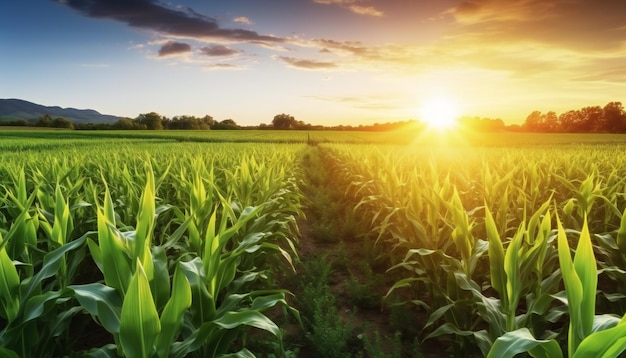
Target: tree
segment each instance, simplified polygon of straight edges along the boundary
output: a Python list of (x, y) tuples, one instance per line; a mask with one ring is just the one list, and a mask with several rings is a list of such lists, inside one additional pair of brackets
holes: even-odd
[(623, 106), (621, 102), (609, 102), (603, 109), (604, 124), (604, 128), (609, 132), (618, 133), (626, 131), (626, 114)]
[(147, 129), (146, 125), (138, 123), (138, 122), (133, 120), (129, 118), (122, 118), (112, 125), (112, 129), (130, 130)]
[(275, 116), (274, 117), (272, 121), (272, 126), (276, 129), (290, 129), (295, 128), (297, 122), (293, 116), (283, 113)]
[(36, 124), (37, 127), (51, 127), (52, 125), (52, 119), (50, 115), (46, 114), (44, 116), (40, 117), (37, 123)]
[(553, 111), (550, 111), (543, 116), (542, 115), (543, 119), (544, 131), (551, 132), (555, 132), (560, 131), (559, 125), (558, 118), (557, 114)]
[(604, 114), (602, 108), (599, 106), (588, 106), (590, 107), (585, 107), (580, 110), (582, 118), (583, 125), (582, 126), (582, 132), (598, 132), (604, 130)]
[(212, 129), (229, 130), (239, 129), (240, 128), (234, 120), (230, 119), (225, 119), (215, 124), (212, 128)]
[(146, 126), (147, 129), (152, 130), (162, 130), (163, 128), (162, 120), (163, 120), (162, 116), (154, 112), (151, 112), (146, 114), (140, 114), (136, 119), (137, 122)]
[(584, 127), (583, 117), (580, 111), (576, 110), (571, 110), (561, 114), (558, 119), (560, 130), (566, 132), (582, 132)]
[(539, 111), (533, 111), (526, 119), (524, 125), (527, 131), (528, 130), (533, 132), (537, 132), (542, 131), (543, 127), (543, 116), (541, 112)]
[(59, 118), (61, 117), (54, 119), (51, 124), (53, 128), (61, 128), (74, 129), (74, 124), (70, 121), (64, 118)]

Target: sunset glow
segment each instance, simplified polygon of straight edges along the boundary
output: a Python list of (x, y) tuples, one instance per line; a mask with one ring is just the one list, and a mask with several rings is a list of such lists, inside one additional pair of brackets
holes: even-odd
[(277, 113), (287, 113), (302, 121), (317, 124), (367, 124), (408, 120), (416, 117), (415, 100), (432, 96), (434, 87), (444, 88), (463, 105), (461, 115), (500, 118), (508, 124), (522, 123), (533, 110), (559, 112), (616, 101), (626, 102), (626, 67), (622, 64), (626, 54), (626, 1), (538, 0), (512, 1), (496, 0), (407, 1), (403, 0), (282, 0), (222, 2), (195, 0), (113, 2), (106, 0), (49, 0), (37, 2), (7, 1), (0, 24), (0, 98), (18, 98), (45, 105), (95, 109), (102, 113), (132, 117), (152, 111), (165, 115), (210, 115), (219, 120), (230, 118), (242, 125), (268, 124)]
[(446, 97), (436, 97), (425, 100), (420, 110), (420, 115), (419, 119), (427, 124), (431, 128), (439, 130), (444, 130), (449, 129), (455, 126), (460, 115), (459, 107), (457, 103), (451, 99)]

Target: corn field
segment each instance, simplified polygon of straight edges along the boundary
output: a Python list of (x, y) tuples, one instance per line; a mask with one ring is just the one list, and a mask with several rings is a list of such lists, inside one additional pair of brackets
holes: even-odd
[[(282, 354), (284, 329), (276, 319), (301, 322), (289, 291), (281, 287), (276, 277), (282, 271), (294, 271), (298, 261), (299, 234), (295, 219), (302, 218), (303, 199), (299, 166), (305, 143), (177, 143), (166, 138), (99, 138), (93, 135), (52, 140), (39, 134), (27, 140), (16, 136), (1, 137), (0, 151), (0, 357), (254, 357), (249, 337), (272, 337)], [(368, 222), (359, 235), (391, 263), (386, 271), (399, 279), (391, 284), (382, 302), (391, 300), (425, 313), (426, 320), (417, 322), (420, 343), (440, 346), (440, 356), (512, 357), (522, 353), (537, 357), (618, 357), (626, 347), (626, 146), (612, 138), (610, 144), (552, 144), (509, 146), (366, 145), (323, 142), (313, 147), (345, 197), (355, 203), (350, 212)]]
[(398, 294), (405, 298), (405, 305), (415, 305), (429, 315), (423, 327), (424, 342), (439, 342), (442, 355), (463, 356), (511, 357), (526, 352), (535, 357), (615, 357), (626, 348), (625, 301), (626, 197), (626, 154), (624, 145), (577, 145), (518, 148), (441, 147), (359, 147), (336, 144), (323, 149), (340, 182), (346, 183), (346, 194), (358, 201), (354, 211), (369, 218), (377, 246), (395, 262), (388, 272), (401, 272), (403, 277), (390, 288), (387, 297)]
[[(298, 146), (267, 145), (183, 144), (142, 142), (136, 145), (128, 141), (92, 143), (72, 139), (51, 151), (45, 140), (13, 143), (2, 141), (0, 176), (0, 357), (56, 357), (80, 354), (88, 356), (165, 357), (253, 356), (244, 344), (250, 326), (267, 332), (279, 342), (283, 331), (265, 313), (278, 306), (297, 318), (297, 312), (286, 303), (288, 292), (275, 286), (271, 275), (281, 268), (290, 269), (296, 256), (297, 230), (294, 219), (300, 214), (300, 196), (296, 182)], [(99, 326), (110, 343), (103, 346), (84, 347), (94, 326)]]

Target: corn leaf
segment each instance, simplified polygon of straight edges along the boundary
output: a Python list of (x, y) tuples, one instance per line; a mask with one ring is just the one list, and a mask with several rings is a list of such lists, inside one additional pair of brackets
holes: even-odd
[(155, 205), (155, 199), (154, 176), (152, 168), (146, 168), (146, 184), (140, 199), (140, 205), (137, 218), (134, 253), (134, 258), (139, 258), (143, 266), (149, 281), (153, 279), (154, 275), (154, 271), (152, 259), (150, 252), (150, 247), (152, 243), (152, 236), (156, 212)]
[(20, 298), (17, 292), (20, 284), (20, 280), (15, 266), (3, 247), (0, 251), (0, 303), (2, 306), (2, 317), (6, 318), (10, 324), (15, 319), (19, 311), (20, 302)]
[(0, 346), (0, 358), (20, 358), (18, 354), (12, 350), (9, 349), (5, 347)]
[(572, 358), (598, 357), (607, 358), (615, 357), (623, 352), (626, 348), (626, 324), (620, 324), (615, 327), (593, 333), (588, 336), (581, 342)]
[(156, 341), (157, 353), (159, 357), (167, 357), (172, 343), (175, 339), (183, 322), (185, 311), (191, 306), (192, 300), (192, 294), (190, 285), (180, 265), (175, 270), (172, 287), (172, 295), (164, 309), (160, 321), (162, 330)]
[[(522, 289), (522, 284), (520, 274), (520, 250), (524, 235), (524, 223), (522, 223), (507, 248), (504, 259), (504, 270), (506, 274), (507, 281), (506, 282), (507, 306), (511, 311), (516, 309)], [(512, 318), (510, 314), (507, 318), (507, 330), (512, 331), (514, 328), (513, 316)]]
[(225, 329), (232, 329), (243, 325), (255, 327), (269, 332), (280, 338), (281, 332), (277, 325), (259, 311), (247, 310), (246, 311), (232, 312), (228, 312), (212, 322)]
[(527, 328), (521, 328), (514, 331), (508, 332), (496, 340), (488, 353), (487, 358), (511, 358), (521, 353), (529, 352), (532, 357), (539, 358), (557, 358), (564, 357), (558, 344), (555, 340), (539, 340), (535, 339)]
[(93, 283), (91, 284), (67, 286), (74, 291), (74, 295), (80, 304), (88, 313), (97, 318), (101, 325), (109, 332), (113, 334), (119, 333), (120, 327), (120, 318), (122, 303), (122, 299), (117, 290), (99, 283)]
[(106, 213), (106, 204), (105, 211), (98, 209), (98, 239), (101, 253), (96, 254), (102, 258), (103, 274), (106, 284), (125, 293), (128, 287), (131, 276), (131, 268), (128, 261), (128, 256), (124, 251), (123, 245), (116, 233), (111, 227), (114, 224), (108, 220)]
[(574, 262), (574, 268), (581, 282), (583, 293), (581, 308), (582, 339), (592, 333), (594, 319), (597, 283), (597, 268), (586, 217), (585, 217), (582, 230), (577, 247)]
[(485, 204), (485, 226), (489, 244), (488, 251), (490, 267), (491, 285), (503, 299), (507, 297), (506, 290), (506, 277), (504, 271), (504, 251), (501, 239), (494, 220), (489, 208)]
[(575, 269), (573, 264), (565, 231), (560, 221), (557, 216), (558, 238), (558, 252), (560, 265), (568, 303), (568, 310), (570, 314), (570, 322), (568, 334), (568, 348), (569, 356), (573, 356), (576, 349), (585, 336), (582, 323), (582, 318), (581, 307), (583, 299), (583, 285)]
[(120, 344), (127, 357), (139, 357), (146, 358), (151, 357), (154, 353), (154, 343), (161, 330), (161, 326), (158, 314), (151, 293), (149, 283), (142, 265), (138, 257), (137, 262), (137, 270), (133, 276), (129, 285), (122, 306), (120, 324)]
[(62, 263), (62, 260), (65, 254), (70, 251), (78, 248), (83, 245), (86, 239), (86, 235), (47, 253), (44, 257), (41, 269), (33, 276), (22, 281), (20, 289), (20, 292), (22, 300), (26, 300), (32, 295), (36, 295), (40, 293), (42, 281), (58, 273)]

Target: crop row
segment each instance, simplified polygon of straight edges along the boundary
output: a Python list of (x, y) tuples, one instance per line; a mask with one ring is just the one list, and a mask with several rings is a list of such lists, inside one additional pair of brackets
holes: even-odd
[(296, 217), (300, 211), (300, 195), (296, 182), (298, 146), (132, 143), (124, 141), (114, 147), (111, 142), (41, 151), (2, 151), (0, 174), (0, 357), (48, 357), (69, 355), (147, 357), (181, 357), (254, 356), (246, 347), (246, 335), (250, 326), (268, 332), (280, 346), (282, 331), (265, 313), (275, 307), (282, 307), (299, 317), (286, 301), (287, 291), (276, 287), (272, 275), (281, 267), (289, 267), (295, 257)]
[[(353, 211), (370, 219), (377, 244), (393, 261), (390, 271), (405, 272), (404, 278), (394, 284), (387, 296), (397, 295), (427, 313), (428, 319), (420, 323), (423, 341), (441, 341), (441, 355), (509, 357), (525, 351), (536, 357), (581, 356), (616, 356), (626, 348), (626, 326), (623, 318), (626, 295), (626, 214), (626, 154), (616, 146), (549, 146), (538, 148), (365, 147), (325, 144), (323, 154), (346, 187), (346, 194), (359, 202)], [(570, 247), (576, 247), (573, 262)]]

